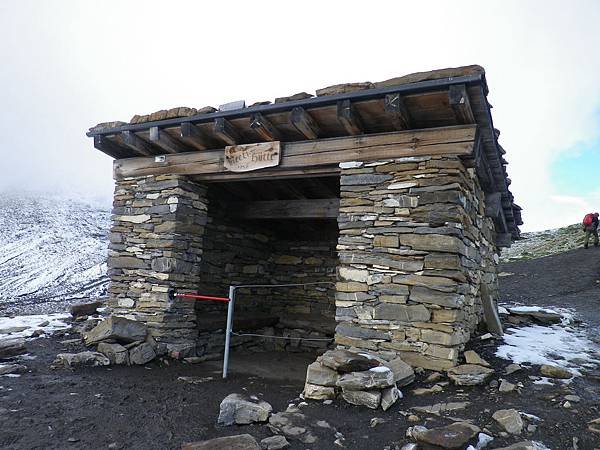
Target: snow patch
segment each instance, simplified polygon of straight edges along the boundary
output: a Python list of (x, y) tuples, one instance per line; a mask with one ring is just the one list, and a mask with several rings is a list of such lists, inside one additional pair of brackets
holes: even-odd
[(385, 366), (379, 366), (377, 367), (376, 367), (369, 369), (369, 371), (379, 373), (383, 373), (391, 371), (391, 369)]
[(505, 344), (500, 346), (496, 352), (496, 356), (519, 364), (523, 363), (556, 365), (573, 370), (576, 375), (582, 375), (577, 369), (583, 363), (592, 363), (599, 362), (590, 355), (595, 349), (595, 344), (582, 334), (569, 327), (532, 325), (521, 328), (509, 328), (503, 337)]
[[(62, 329), (69, 328), (68, 324), (63, 321), (71, 315), (63, 313), (51, 314), (30, 315), (10, 317), (0, 317), (0, 340), (19, 338), (31, 338), (36, 330), (41, 330), (46, 334), (51, 334), (55, 331)], [(19, 331), (11, 331), (11, 329), (17, 330)]]

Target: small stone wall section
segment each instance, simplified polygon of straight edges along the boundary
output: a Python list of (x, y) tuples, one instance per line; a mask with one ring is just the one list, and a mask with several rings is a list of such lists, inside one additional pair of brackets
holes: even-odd
[(166, 343), (173, 349), (192, 345), (197, 334), (195, 321), (194, 302), (176, 299), (171, 301), (168, 296), (168, 288), (177, 288), (183, 292), (198, 284), (203, 251), (202, 247), (207, 217), (206, 187), (191, 181), (184, 176), (170, 175), (129, 178), (116, 183), (108, 260), (109, 288), (109, 306), (113, 314), (122, 315), (147, 324), (149, 332), (157, 341)]
[(341, 163), (341, 203), (338, 221), (340, 230), (338, 245), (339, 261), (336, 301), (336, 342), (340, 348), (355, 348), (378, 352), (389, 360), (391, 351), (411, 365), (438, 370), (456, 366), (459, 354), (482, 319), (481, 284), (485, 282), (491, 295), (497, 294), (496, 264), (497, 258), (491, 219), (485, 217), (484, 194), (472, 169), (467, 169), (458, 157), (411, 157), (385, 161)]

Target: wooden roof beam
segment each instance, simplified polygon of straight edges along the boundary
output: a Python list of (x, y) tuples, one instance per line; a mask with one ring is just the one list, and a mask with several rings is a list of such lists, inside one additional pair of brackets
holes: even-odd
[(228, 120), (224, 118), (218, 118), (214, 120), (214, 125), (213, 132), (217, 137), (228, 145), (235, 145), (241, 142), (241, 138), (239, 134), (232, 124)]
[(309, 114), (302, 107), (296, 107), (291, 111), (290, 116), (290, 121), (295, 128), (305, 137), (308, 139), (318, 139), (320, 132), (319, 127)]
[(198, 150), (206, 150), (210, 148), (214, 148), (218, 146), (213, 143), (211, 139), (206, 136), (199, 127), (189, 122), (185, 122), (180, 125), (180, 136), (182, 141)]
[(157, 154), (152, 145), (147, 142), (134, 133), (130, 131), (122, 131), (121, 134), (121, 139), (124, 145), (136, 152), (137, 154), (147, 156), (152, 156)]
[(350, 100), (342, 100), (337, 103), (337, 117), (338, 119), (344, 127), (347, 133), (351, 135), (357, 135), (364, 134), (364, 129), (360, 117), (355, 113), (354, 109)]
[(273, 126), (269, 120), (260, 113), (257, 113), (251, 116), (250, 124), (250, 128), (254, 130), (264, 141), (277, 141), (281, 140), (281, 136), (278, 130)]
[(410, 129), (411, 125), (410, 117), (407, 109), (404, 103), (400, 93), (394, 93), (392, 94), (386, 94), (384, 101), (384, 109), (390, 116), (396, 130), (399, 131)]
[(94, 147), (104, 153), (114, 158), (120, 158), (127, 157), (127, 149), (123, 147), (117, 143), (111, 140), (107, 137), (102, 135), (94, 135)]
[(464, 84), (452, 85), (449, 88), (449, 104), (455, 114), (458, 124), (470, 124), (475, 123), (475, 120), (466, 88)]
[(246, 219), (317, 219), (337, 218), (339, 209), (339, 199), (335, 198), (329, 199), (297, 200), (276, 200), (233, 203), (229, 209), (235, 217)]
[(151, 127), (149, 130), (150, 141), (168, 153), (182, 153), (190, 151), (191, 149), (176, 140), (170, 135), (163, 130), (158, 127)]

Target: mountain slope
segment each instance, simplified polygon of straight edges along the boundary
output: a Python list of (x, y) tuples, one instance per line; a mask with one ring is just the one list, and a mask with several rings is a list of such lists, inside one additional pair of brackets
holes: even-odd
[(544, 231), (523, 233), (521, 239), (513, 243), (511, 247), (503, 250), (500, 258), (502, 262), (514, 261), (532, 259), (553, 255), (579, 248), (583, 246), (584, 235), (580, 224), (575, 224), (566, 227)]
[(101, 295), (105, 290), (107, 281), (105, 264), (107, 252), (110, 215), (109, 205), (96, 205), (85, 201), (53, 196), (18, 193), (0, 193), (0, 313), (31, 313), (65, 309), (59, 305), (69, 299)]

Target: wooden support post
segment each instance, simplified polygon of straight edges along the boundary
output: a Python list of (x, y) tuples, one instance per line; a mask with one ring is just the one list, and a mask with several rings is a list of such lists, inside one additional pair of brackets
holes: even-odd
[(189, 151), (191, 149), (177, 141), (167, 133), (158, 127), (150, 127), (149, 133), (150, 141), (168, 153), (183, 153)]
[(317, 219), (337, 218), (339, 207), (339, 199), (334, 199), (291, 200), (276, 200), (249, 202), (237, 202), (230, 204), (228, 210), (234, 217), (246, 219)]
[(410, 128), (410, 117), (407, 109), (404, 103), (400, 93), (393, 93), (385, 96), (384, 106), (385, 110), (391, 117), (396, 130), (401, 131)]
[(199, 127), (189, 122), (183, 122), (180, 127), (180, 136), (182, 141), (198, 150), (206, 150), (212, 148), (218, 147), (217, 145), (213, 144), (211, 140), (203, 133)]
[(144, 140), (131, 131), (122, 131), (121, 136), (122, 142), (128, 147), (133, 150), (137, 153), (141, 155), (150, 156), (157, 154), (149, 143)]
[(251, 119), (250, 126), (263, 140), (268, 141), (277, 141), (281, 140), (280, 134), (276, 128), (272, 125), (270, 121), (261, 114), (257, 113), (252, 115)]
[(449, 105), (454, 111), (457, 120), (459, 124), (470, 124), (475, 123), (475, 119), (471, 107), (465, 84), (460, 85), (452, 85), (449, 89)]
[(235, 145), (242, 141), (237, 131), (229, 121), (224, 118), (216, 118), (214, 124), (214, 132), (216, 136), (224, 142), (229, 145)]
[(115, 142), (104, 136), (100, 135), (94, 135), (94, 146), (95, 148), (112, 157), (117, 159), (122, 158), (127, 156), (127, 149), (121, 146)]
[(356, 113), (355, 113), (350, 100), (342, 100), (337, 103), (337, 117), (344, 127), (349, 134), (353, 135), (357, 135), (364, 134), (364, 130), (360, 119)]
[(296, 107), (291, 111), (290, 116), (290, 121), (295, 128), (305, 137), (308, 139), (317, 139), (320, 132), (318, 126), (312, 118), (304, 109), (300, 107)]

